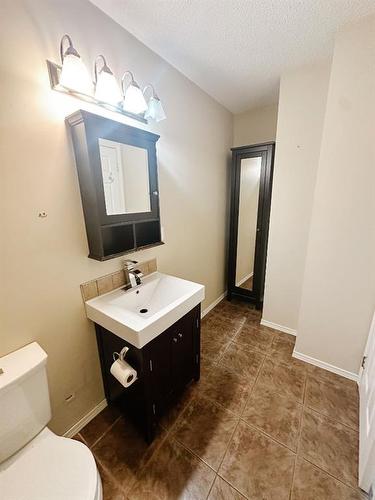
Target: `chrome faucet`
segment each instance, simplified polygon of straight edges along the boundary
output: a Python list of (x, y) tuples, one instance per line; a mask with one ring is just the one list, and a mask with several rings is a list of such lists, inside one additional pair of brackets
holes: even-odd
[(137, 261), (125, 260), (124, 265), (124, 269), (128, 279), (128, 282), (130, 282), (130, 287), (134, 287), (139, 285), (142, 284), (143, 273), (138, 269), (136, 269)]

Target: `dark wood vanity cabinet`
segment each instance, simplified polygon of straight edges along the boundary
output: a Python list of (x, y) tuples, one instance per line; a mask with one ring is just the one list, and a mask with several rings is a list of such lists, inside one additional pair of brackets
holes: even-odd
[[(170, 327), (142, 348), (138, 349), (99, 325), (95, 324), (105, 393), (108, 404), (115, 405), (131, 417), (135, 424), (144, 434), (148, 442), (152, 442), (158, 421), (192, 380), (198, 381), (200, 376), (200, 305), (198, 305)], [(119, 352), (125, 346), (129, 347), (126, 357), (127, 362), (137, 370), (137, 379), (131, 386), (126, 389), (111, 375), (110, 368), (113, 362), (113, 352)]]

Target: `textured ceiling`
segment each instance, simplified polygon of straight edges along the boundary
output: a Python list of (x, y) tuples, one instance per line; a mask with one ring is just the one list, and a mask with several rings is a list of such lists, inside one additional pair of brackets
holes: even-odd
[(375, 12), (375, 0), (90, 0), (146, 45), (170, 63), (229, 110), (236, 113), (258, 106), (276, 102), (280, 74), (287, 69), (301, 65), (314, 63), (329, 57), (332, 52), (335, 31), (343, 24)]

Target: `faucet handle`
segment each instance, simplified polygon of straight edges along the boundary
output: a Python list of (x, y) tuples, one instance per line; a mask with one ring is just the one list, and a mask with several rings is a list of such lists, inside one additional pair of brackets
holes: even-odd
[(130, 270), (134, 269), (135, 265), (139, 263), (137, 261), (129, 260), (125, 260), (124, 263), (124, 267), (126, 270)]

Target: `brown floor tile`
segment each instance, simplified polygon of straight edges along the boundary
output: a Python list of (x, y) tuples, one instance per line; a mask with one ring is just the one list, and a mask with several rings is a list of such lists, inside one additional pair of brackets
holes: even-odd
[(357, 384), (356, 382), (341, 376), (329, 371), (313, 365), (308, 364), (307, 368), (307, 372), (310, 377), (313, 377), (319, 380), (322, 380), (339, 384), (344, 387), (348, 388), (348, 390), (352, 389), (353, 387), (357, 388)]
[(254, 327), (262, 329), (266, 328), (270, 329), (268, 327), (264, 327), (264, 326), (260, 324), (261, 318), (261, 316), (256, 314), (255, 314), (252, 313), (247, 315), (245, 322), (243, 326), (246, 327)]
[(270, 500), (288, 500), (291, 489), (295, 458), (295, 454), (283, 446), (278, 444), (245, 423), (241, 421), (238, 426), (219, 470), (219, 475), (221, 476), (243, 494), (251, 500), (265, 499)]
[(357, 431), (359, 420), (359, 407), (358, 390), (356, 384), (346, 386), (336, 382), (328, 382), (322, 379), (320, 380), (308, 376), (306, 386), (305, 405), (331, 418), (349, 426)]
[(154, 440), (152, 444), (148, 445), (139, 431), (124, 418), (120, 418), (101, 440), (94, 446), (92, 450), (96, 458), (105, 469), (111, 472), (112, 477), (116, 478), (119, 486), (126, 492), (132, 485), (138, 473), (151, 457), (152, 454), (161, 443), (165, 437), (165, 432), (160, 432)]
[(235, 371), (240, 375), (248, 377), (249, 382), (254, 381), (256, 377), (264, 359), (263, 354), (254, 350), (251, 350), (239, 344), (234, 343), (230, 343), (219, 361), (219, 363)]
[(199, 388), (199, 394), (212, 400), (215, 401), (227, 409), (238, 415), (241, 414), (247, 399), (252, 385), (248, 378), (238, 374), (232, 369), (226, 367), (221, 364), (216, 364), (211, 370)]
[(223, 354), (229, 342), (226, 343), (219, 339), (215, 339), (202, 335), (201, 340), (201, 358), (206, 359), (211, 362), (215, 362), (219, 360), (219, 359)]
[(347, 427), (337, 422), (332, 421), (321, 415), (310, 410), (305, 409), (302, 420), (302, 427), (299, 451), (300, 456), (311, 462), (343, 482), (356, 488), (357, 482), (358, 454), (358, 433)]
[(238, 333), (235, 338), (234, 342), (248, 347), (254, 349), (264, 352), (268, 352), (270, 350), (274, 337), (273, 331), (269, 330), (261, 330), (258, 328), (250, 326), (244, 326)]
[(185, 409), (194, 399), (197, 394), (199, 393), (200, 387), (203, 384), (204, 376), (201, 375), (201, 380), (197, 383), (193, 382), (186, 388), (182, 394), (171, 403), (170, 408), (166, 409), (165, 413), (164, 413), (159, 422), (160, 426), (166, 430), (170, 431)]
[(348, 487), (308, 462), (302, 459), (298, 459), (296, 466), (292, 495), (292, 500), (360, 500), (361, 496), (360, 492)]
[(200, 375), (201, 379), (205, 379), (216, 365), (213, 361), (212, 363), (207, 357), (201, 359), (200, 368)]
[(296, 341), (296, 336), (282, 332), (278, 330), (274, 330), (275, 334), (275, 337), (277, 337), (285, 341), (287, 341), (293, 344), (294, 345)]
[(193, 455), (190, 452), (173, 440), (167, 439), (159, 449), (139, 476), (128, 496), (129, 500), (176, 500), (180, 499), (193, 500), (205, 500), (215, 477), (215, 472)]
[(74, 435), (71, 439), (78, 441), (86, 445), (87, 447), (87, 444), (83, 438), (80, 433), (78, 433)]
[(274, 361), (278, 361), (283, 362), (289, 365), (297, 366), (305, 370), (307, 369), (307, 364), (297, 359), (292, 356), (294, 348), (294, 343), (288, 338), (288, 334), (285, 334), (281, 332), (280, 335), (275, 335), (275, 336), (268, 354)]
[(214, 316), (206, 320), (208, 321), (203, 320), (201, 326), (201, 336), (224, 341), (229, 340), (235, 336), (238, 330), (238, 325), (234, 323), (230, 320), (219, 316)]
[(289, 397), (267, 391), (261, 387), (257, 387), (252, 393), (242, 416), (244, 420), (262, 430), (276, 440), (296, 452), (303, 406)]
[(292, 397), (301, 403), (303, 402), (304, 390), (306, 374), (304, 370), (298, 367), (289, 365), (282, 363), (275, 362), (270, 358), (266, 358), (259, 375), (256, 385), (256, 387), (260, 387), (272, 393), (277, 392), (286, 396)]
[(208, 498), (208, 500), (240, 500), (247, 499), (243, 495), (233, 488), (225, 481), (219, 476), (216, 476), (215, 480)]
[(217, 470), (224, 456), (226, 449), (238, 420), (236, 416), (209, 400), (204, 398), (198, 398), (191, 403), (185, 410), (175, 427), (173, 433), (173, 437), (198, 456), (214, 469)]
[(98, 463), (97, 464), (102, 483), (103, 493), (103, 500), (126, 500), (125, 494), (121, 487), (116, 478), (112, 476), (111, 472), (106, 470)]
[(90, 447), (100, 438), (103, 436), (103, 435), (116, 420), (120, 416), (120, 412), (116, 408), (112, 406), (108, 406), (102, 411), (81, 430), (80, 433), (87, 445)]

